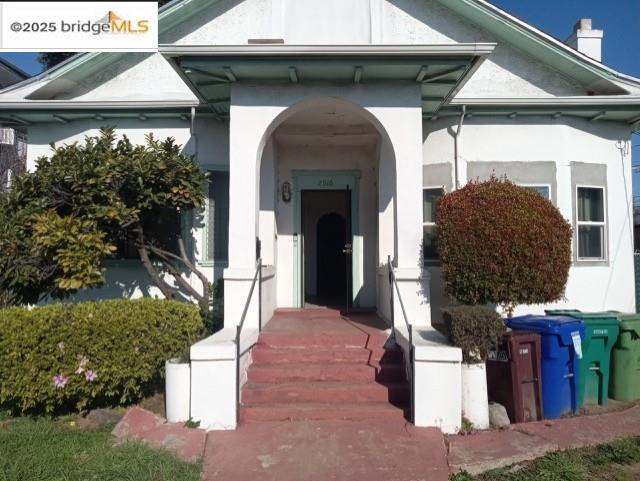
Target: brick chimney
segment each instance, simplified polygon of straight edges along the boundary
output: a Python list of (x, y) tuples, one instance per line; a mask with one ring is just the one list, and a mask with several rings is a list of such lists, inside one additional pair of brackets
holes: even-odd
[(565, 42), (565, 43), (584, 54), (599, 62), (602, 62), (602, 41), (604, 34), (603, 30), (592, 29), (592, 19), (581, 19), (575, 24), (573, 33)]

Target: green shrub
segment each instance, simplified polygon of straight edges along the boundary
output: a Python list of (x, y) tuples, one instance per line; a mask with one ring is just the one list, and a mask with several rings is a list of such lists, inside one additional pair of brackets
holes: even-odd
[(55, 414), (99, 406), (128, 404), (137, 400), (159, 385), (162, 375), (164, 361), (185, 351), (196, 339), (203, 325), (197, 306), (173, 301), (152, 299), (122, 300), (50, 305), (33, 309), (13, 308), (0, 311), (0, 407), (22, 414), (41, 413)]
[(496, 348), (506, 330), (505, 324), (499, 314), (489, 308), (478, 306), (459, 306), (448, 308), (443, 311), (445, 321), (449, 330), (451, 342), (462, 350), (464, 363), (480, 363), (485, 361), (489, 351)]
[(462, 304), (478, 305), (491, 304), (502, 306), (510, 313), (517, 304), (542, 304), (557, 301), (563, 297), (571, 263), (572, 228), (553, 204), (533, 190), (515, 185), (508, 180), (495, 178), (485, 182), (471, 182), (461, 189), (444, 196), (440, 202), (436, 221), (438, 230), (438, 245), (445, 288), (448, 294)]

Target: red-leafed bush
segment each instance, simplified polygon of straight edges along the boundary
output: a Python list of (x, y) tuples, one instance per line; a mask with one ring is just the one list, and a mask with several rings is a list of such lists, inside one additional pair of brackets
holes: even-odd
[(571, 250), (572, 228), (553, 204), (533, 190), (518, 186), (507, 180), (494, 178), (484, 182), (471, 182), (461, 189), (444, 196), (440, 203), (437, 217), (438, 245), (445, 288), (449, 295), (463, 304), (493, 304), (502, 306), (510, 313), (516, 305), (555, 302), (563, 297), (571, 262)]

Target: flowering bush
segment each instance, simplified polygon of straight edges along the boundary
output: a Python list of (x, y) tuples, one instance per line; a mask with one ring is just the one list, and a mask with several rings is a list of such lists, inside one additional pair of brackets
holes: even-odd
[(127, 404), (135, 401), (156, 387), (161, 380), (164, 361), (182, 352), (195, 341), (202, 327), (202, 321), (197, 307), (186, 303), (152, 299), (115, 300), (64, 305), (58, 304), (32, 309), (16, 308), (0, 310), (0, 407), (22, 414), (43, 413), (53, 414), (102, 406)]
[(534, 191), (495, 177), (485, 182), (471, 182), (461, 189), (444, 196), (440, 202), (437, 216), (438, 244), (444, 282), (447, 293), (462, 304), (493, 304), (502, 306), (509, 314), (517, 304), (542, 304), (557, 301), (563, 297), (571, 263), (572, 227), (553, 204)]

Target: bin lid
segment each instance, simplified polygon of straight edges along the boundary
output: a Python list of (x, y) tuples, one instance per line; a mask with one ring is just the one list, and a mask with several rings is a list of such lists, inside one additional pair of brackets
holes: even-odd
[(578, 331), (582, 339), (584, 339), (585, 331), (583, 323), (579, 320), (573, 317), (556, 315), (557, 316), (528, 315), (511, 318), (507, 320), (507, 326), (515, 330), (526, 330), (540, 333), (541, 334), (555, 335), (560, 337), (564, 345), (571, 345), (574, 344), (570, 333)]
[(620, 323), (620, 331), (631, 331), (635, 332), (640, 337), (640, 314), (624, 314), (618, 316)]
[(593, 324), (617, 327), (619, 324), (618, 314), (613, 312), (606, 311), (600, 312), (592, 312), (570, 311), (564, 311), (561, 315), (569, 316), (583, 321), (587, 325)]

